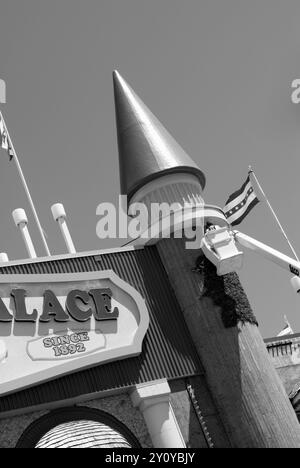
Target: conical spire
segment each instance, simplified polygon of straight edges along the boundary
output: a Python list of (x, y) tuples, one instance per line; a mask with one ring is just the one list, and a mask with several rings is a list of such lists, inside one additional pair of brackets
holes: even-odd
[(144, 185), (154, 179), (170, 173), (193, 173), (198, 179), (203, 189), (205, 185), (205, 176), (198, 167), (173, 138), (130, 87), (117, 71), (113, 71), (113, 75), (115, 102), (116, 120), (118, 140), (120, 171), (121, 193), (127, 195), (129, 199)]

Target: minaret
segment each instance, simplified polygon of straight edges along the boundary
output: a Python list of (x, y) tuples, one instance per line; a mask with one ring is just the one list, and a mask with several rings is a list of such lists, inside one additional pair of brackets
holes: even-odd
[[(300, 426), (278, 375), (270, 360), (246, 295), (235, 272), (218, 277), (215, 268), (202, 254), (201, 250), (185, 249), (185, 238), (157, 239), (157, 248), (171, 282), (184, 317), (204, 368), (208, 387), (222, 419), (228, 437), (233, 447), (300, 447)], [(196, 206), (203, 204), (202, 194), (205, 184), (204, 174), (171, 136), (125, 81), (117, 71), (113, 73), (120, 166), (121, 192), (128, 196), (129, 206), (136, 201), (143, 201), (148, 207), (151, 202), (190, 203)]]

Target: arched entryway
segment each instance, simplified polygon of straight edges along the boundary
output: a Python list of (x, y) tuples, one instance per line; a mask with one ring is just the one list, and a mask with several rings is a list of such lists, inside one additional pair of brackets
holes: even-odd
[(24, 432), (17, 443), (16, 448), (116, 448), (127, 448), (140, 447), (138, 440), (127, 427), (117, 419), (106, 412), (91, 408), (83, 407), (73, 407), (71, 408), (63, 408), (53, 411), (42, 417), (34, 421)]

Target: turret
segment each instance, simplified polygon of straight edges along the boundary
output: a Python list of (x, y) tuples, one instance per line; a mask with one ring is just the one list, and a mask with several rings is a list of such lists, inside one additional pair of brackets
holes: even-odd
[(148, 208), (151, 202), (163, 202), (184, 204), (185, 203), (196, 205), (203, 204), (202, 194), (205, 184), (205, 178), (204, 174), (147, 107), (116, 70), (113, 74), (118, 142), (119, 152), (121, 194), (127, 195), (129, 205), (135, 202), (144, 202)]
[[(203, 255), (199, 248), (195, 250), (187, 249), (183, 234), (182, 238), (172, 238), (158, 239), (155, 248), (159, 254), (179, 304), (193, 342), (204, 370), (204, 376), (210, 395), (224, 427), (208, 429), (213, 443), (215, 431), (225, 431), (232, 447), (300, 447), (300, 431), (298, 421), (274, 367), (270, 361), (247, 297), (235, 273), (218, 276), (215, 267)], [(128, 196), (129, 211), (135, 201), (143, 202), (149, 207), (152, 202), (178, 203), (182, 207), (186, 202), (196, 207), (202, 204), (204, 215), (207, 208), (202, 199), (202, 191), (205, 185), (204, 174), (172, 137), (125, 81), (118, 72), (113, 72), (120, 168), (121, 192)], [(213, 224), (225, 223), (221, 210), (214, 208), (210, 214), (217, 219)], [(206, 407), (199, 410), (205, 413)]]

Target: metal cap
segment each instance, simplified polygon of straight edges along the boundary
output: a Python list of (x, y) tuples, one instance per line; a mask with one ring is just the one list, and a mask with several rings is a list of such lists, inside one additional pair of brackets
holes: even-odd
[(9, 259), (7, 253), (3, 252), (1, 252), (0, 255), (0, 263), (4, 263), (9, 261)]
[(114, 70), (113, 75), (115, 102), (116, 121), (118, 140), (120, 172), (121, 192), (131, 198), (137, 190), (150, 181), (166, 174), (175, 173), (190, 173), (196, 175), (203, 189), (205, 185), (205, 177), (203, 173), (135, 93), (118, 72)]
[(60, 218), (66, 219), (66, 213), (63, 204), (59, 203), (58, 203), (51, 205), (51, 209), (54, 220), (56, 221)]
[(12, 213), (13, 218), (16, 225), (17, 226), (18, 226), (22, 223), (28, 224), (28, 220), (24, 209), (20, 208), (19, 209), (15, 209)]

